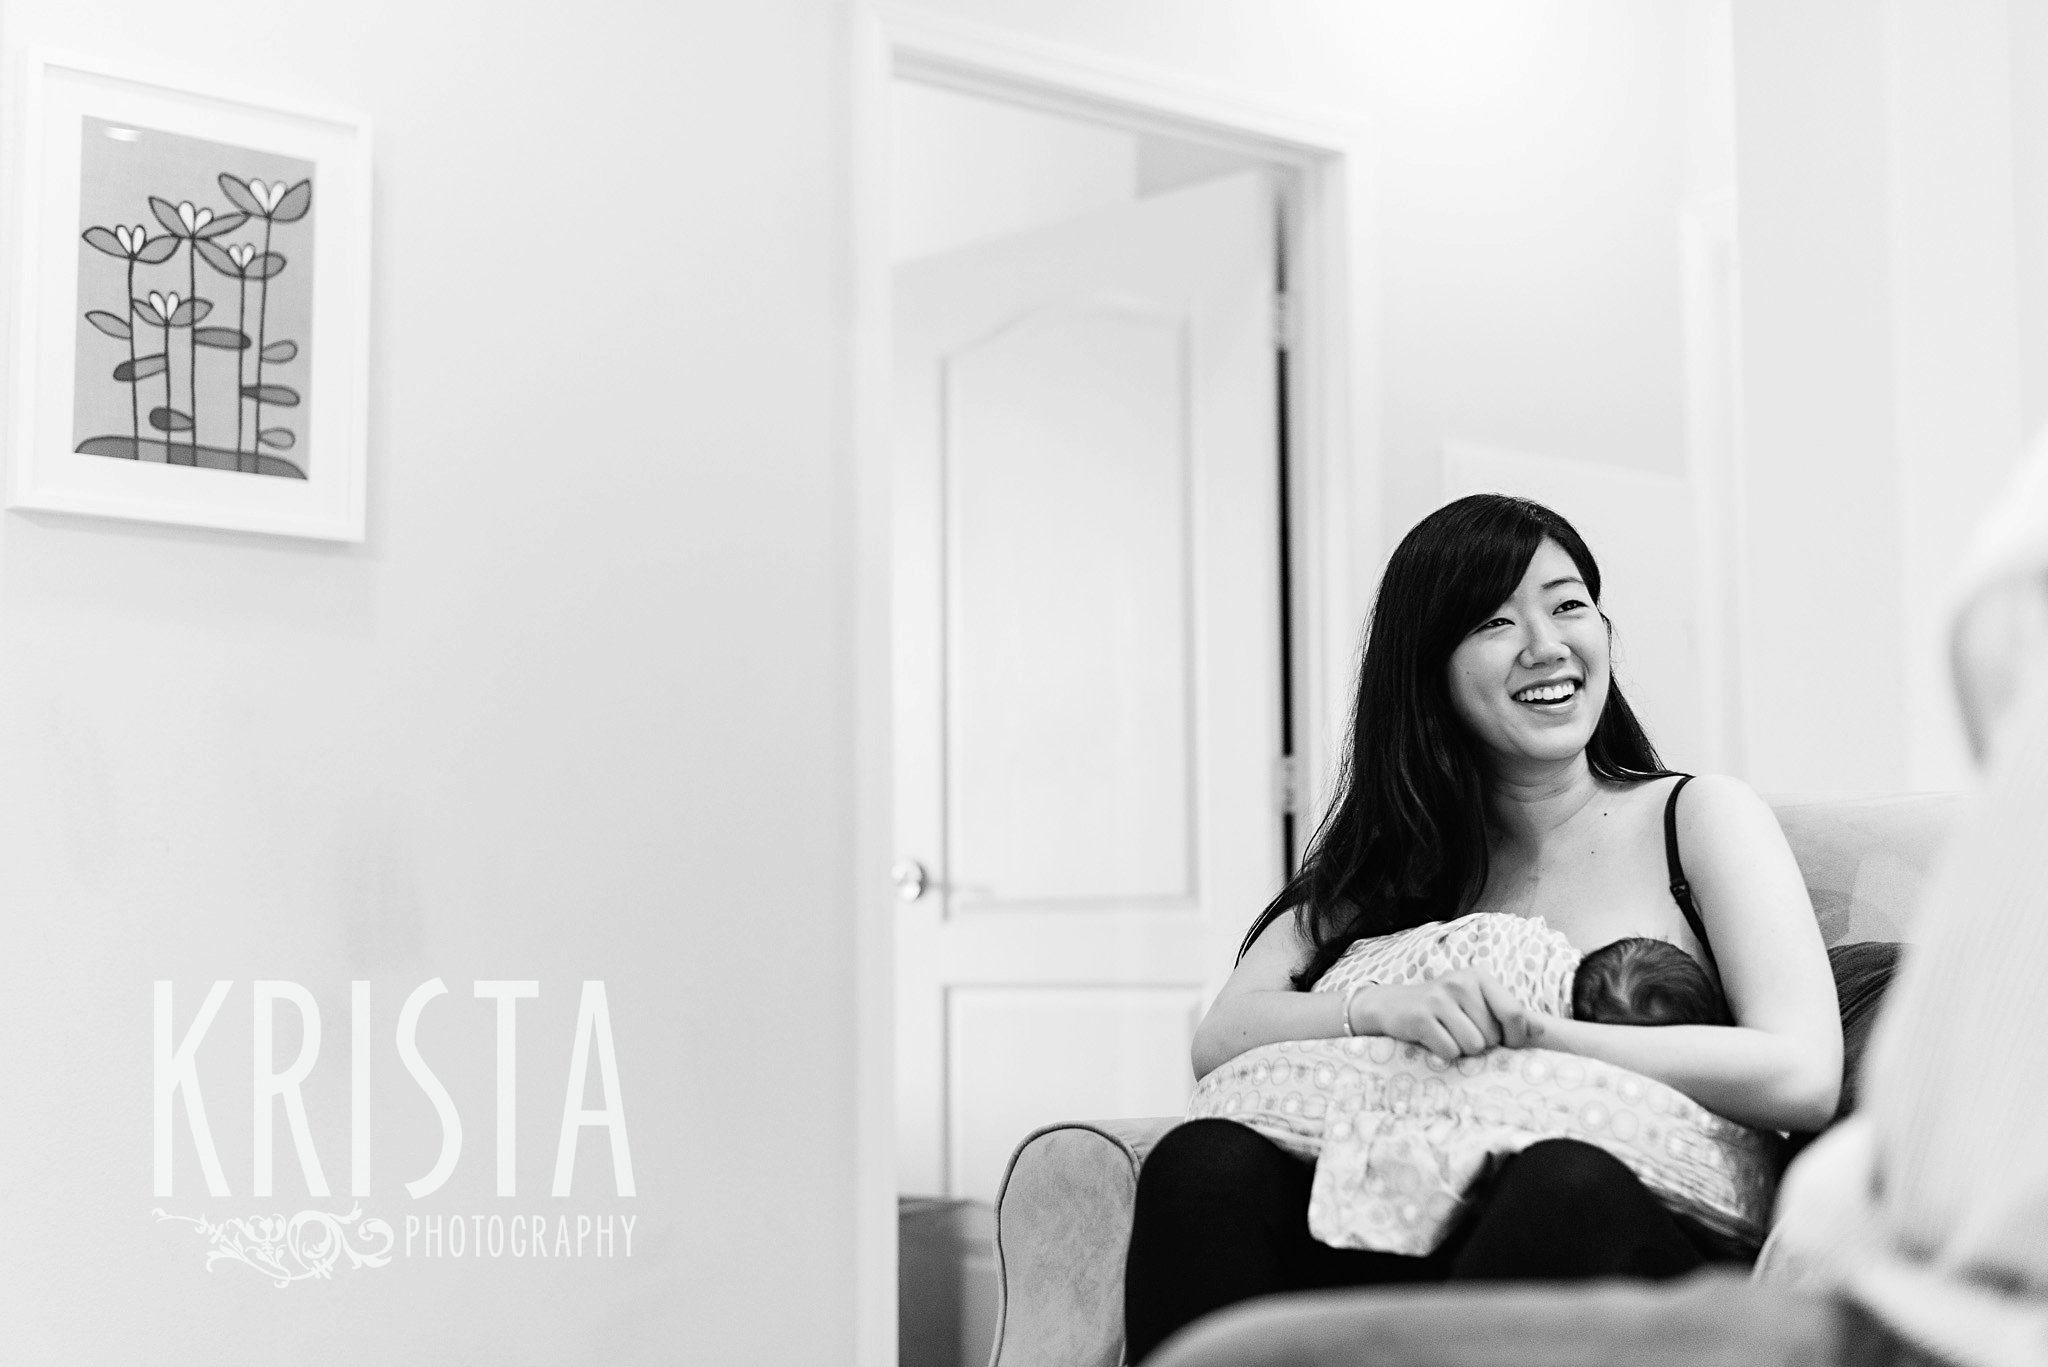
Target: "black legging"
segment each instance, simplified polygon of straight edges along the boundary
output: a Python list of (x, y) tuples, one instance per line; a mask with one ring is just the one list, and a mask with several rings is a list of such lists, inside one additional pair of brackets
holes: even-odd
[(1698, 1236), (1657, 1202), (1621, 1162), (1595, 1146), (1571, 1140), (1540, 1141), (1504, 1163), (1468, 1221), (1438, 1251), (1424, 1257), (1332, 1248), (1310, 1237), (1306, 1214), (1313, 1169), (1259, 1134), (1231, 1120), (1203, 1119), (1180, 1125), (1162, 1139), (1141, 1167), (1126, 1274), (1127, 1360), (1136, 1365), (1178, 1328), (1214, 1310), (1268, 1293), (1355, 1285), (1456, 1281), (1582, 1280), (1607, 1277), (1670, 1278), (1695, 1270), (1709, 1257)]

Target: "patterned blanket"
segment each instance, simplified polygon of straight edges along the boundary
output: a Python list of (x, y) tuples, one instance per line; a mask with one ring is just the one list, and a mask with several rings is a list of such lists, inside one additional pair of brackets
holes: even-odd
[[(1197, 1085), (1187, 1116), (1236, 1119), (1317, 1164), (1308, 1214), (1312, 1235), (1328, 1245), (1419, 1255), (1433, 1251), (1458, 1221), (1473, 1190), (1497, 1160), (1546, 1138), (1573, 1138), (1597, 1145), (1621, 1160), (1669, 1207), (1693, 1217), (1733, 1243), (1754, 1247), (1765, 1234), (1779, 1163), (1780, 1137), (1728, 1121), (1663, 1083), (1603, 1062), (1544, 1049), (1497, 1049), (1449, 1064), (1417, 1046), (1381, 1036), (1285, 1042), (1255, 1048), (1213, 1071)], [(1569, 1015), (1570, 981), (1578, 956), (1565, 939), (1538, 919), (1482, 913), (1359, 944), (1317, 984), (1317, 991), (1346, 992), (1356, 982), (1424, 981), (1454, 967), (1485, 967), (1532, 1009)]]

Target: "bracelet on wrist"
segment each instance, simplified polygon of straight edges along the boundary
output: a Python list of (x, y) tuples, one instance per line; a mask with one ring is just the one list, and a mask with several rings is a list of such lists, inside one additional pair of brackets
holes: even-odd
[(1347, 991), (1343, 999), (1342, 1009), (1344, 1033), (1346, 1037), (1356, 1037), (1357, 1033), (1352, 1023), (1352, 1010), (1356, 997), (1366, 984), (1362, 982), (1352, 985)]

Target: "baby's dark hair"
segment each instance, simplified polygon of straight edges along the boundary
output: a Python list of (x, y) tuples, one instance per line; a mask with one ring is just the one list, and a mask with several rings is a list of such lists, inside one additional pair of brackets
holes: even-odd
[(1733, 1023), (1723, 997), (1699, 963), (1678, 947), (1663, 940), (1637, 937), (1615, 941), (1585, 956), (1574, 975), (1571, 1007), (1575, 1018), (1613, 1024), (1648, 1025), (1701, 1024), (1728, 1025)]

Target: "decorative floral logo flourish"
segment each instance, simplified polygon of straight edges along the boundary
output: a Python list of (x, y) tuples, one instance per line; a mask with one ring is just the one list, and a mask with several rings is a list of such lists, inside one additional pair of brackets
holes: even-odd
[(396, 1238), (391, 1226), (381, 1219), (360, 1220), (359, 1204), (344, 1216), (310, 1209), (289, 1217), (278, 1215), (229, 1219), (218, 1224), (200, 1217), (170, 1215), (160, 1208), (152, 1211), (158, 1220), (190, 1223), (210, 1240), (205, 1268), (210, 1272), (218, 1261), (233, 1261), (249, 1266), (282, 1288), (297, 1280), (330, 1278), (343, 1255), (352, 1269), (387, 1266)]

